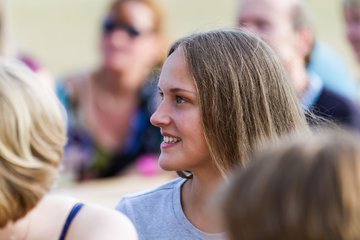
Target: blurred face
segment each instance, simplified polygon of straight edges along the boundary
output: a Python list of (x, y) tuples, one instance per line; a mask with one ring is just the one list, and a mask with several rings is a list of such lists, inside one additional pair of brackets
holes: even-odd
[(161, 145), (161, 153), (159, 159), (160, 167), (166, 170), (187, 170), (193, 173), (199, 169), (206, 169), (210, 164), (211, 160), (206, 142), (204, 136), (196, 87), (191, 75), (189, 72), (181, 49), (177, 49), (174, 53), (171, 54), (165, 62), (161, 73), (158, 85), (161, 101), (156, 111), (151, 118), (151, 123), (159, 128), (164, 139)]
[(238, 26), (242, 26), (250, 30), (255, 32), (274, 49), (284, 62), (288, 62), (295, 54), (293, 45), (295, 34), (291, 20), (291, 14), (290, 7), (287, 0), (242, 0), (237, 15)]
[(158, 61), (158, 42), (156, 38), (156, 34), (153, 32), (154, 28), (154, 18), (153, 13), (147, 5), (139, 2), (130, 1), (118, 6), (117, 9), (114, 9), (105, 20), (103, 24), (102, 51), (103, 59), (105, 67), (112, 70), (121, 72), (126, 71), (142, 71), (149, 68)]
[(280, 58), (291, 77), (296, 91), (301, 92), (303, 88), (304, 84), (303, 80), (297, 80), (298, 72), (299, 70), (303, 71), (305, 68), (305, 52), (301, 50), (303, 49), (298, 47), (302, 40), (300, 37), (298, 32), (294, 29), (292, 19), (292, 12), (293, 0), (242, 0), (237, 12), (237, 25), (243, 27), (258, 34), (264, 41), (270, 45)]
[(347, 5), (344, 7), (344, 11), (346, 26), (346, 34), (348, 39), (351, 44), (354, 51), (359, 62), (360, 62), (360, 5), (354, 4), (349, 4), (351, 5)]

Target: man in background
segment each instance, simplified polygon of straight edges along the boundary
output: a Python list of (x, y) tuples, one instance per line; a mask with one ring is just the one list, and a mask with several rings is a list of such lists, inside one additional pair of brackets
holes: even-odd
[(310, 111), (319, 117), (324, 118), (344, 126), (360, 130), (360, 111), (356, 103), (346, 97), (336, 93), (324, 86), (325, 80), (321, 78), (316, 74), (307, 70), (307, 65), (309, 61), (313, 47), (314, 39), (313, 31), (310, 27), (310, 22), (307, 7), (303, 0), (241, 0), (237, 12), (237, 22), (238, 26), (244, 27), (256, 33), (273, 48), (282, 61), (288, 73), (294, 88), (305, 110)]

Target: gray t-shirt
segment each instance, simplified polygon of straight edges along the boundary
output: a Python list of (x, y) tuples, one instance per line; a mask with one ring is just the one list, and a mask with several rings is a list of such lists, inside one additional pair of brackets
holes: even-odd
[(220, 240), (225, 239), (225, 234), (221, 233), (209, 234), (202, 231), (192, 225), (183, 212), (181, 204), (181, 187), (185, 180), (186, 179), (177, 178), (153, 190), (123, 197), (122, 199), (116, 207), (116, 209), (128, 216), (135, 226), (139, 236), (139, 240), (151, 239), (162, 240), (199, 240)]

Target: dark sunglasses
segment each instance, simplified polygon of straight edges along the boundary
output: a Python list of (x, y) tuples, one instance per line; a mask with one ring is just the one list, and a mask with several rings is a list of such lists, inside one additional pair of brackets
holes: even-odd
[(133, 38), (137, 37), (141, 34), (139, 30), (138, 30), (134, 27), (128, 24), (124, 23), (118, 22), (112, 19), (107, 19), (103, 24), (103, 32), (106, 34), (110, 34), (117, 30), (121, 30), (125, 31), (128, 35), (129, 37)]

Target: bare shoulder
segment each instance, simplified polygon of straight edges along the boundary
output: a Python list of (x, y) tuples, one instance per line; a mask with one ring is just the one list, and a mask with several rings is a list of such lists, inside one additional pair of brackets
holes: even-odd
[(31, 220), (31, 237), (28, 239), (58, 239), (67, 217), (72, 208), (77, 201), (77, 200), (73, 198), (53, 195), (48, 195), (44, 197), (30, 213), (29, 217)]
[(126, 216), (119, 212), (115, 210), (103, 207), (96, 205), (85, 205), (79, 213), (73, 223), (73, 228), (70, 234), (75, 234), (69, 239), (99, 239), (110, 240), (114, 239), (132, 240), (136, 240), (137, 238), (136, 230), (131, 222)]
[[(67, 233), (67, 239), (79, 239), (96, 240), (100, 239), (105, 240), (137, 240), (136, 230), (130, 220), (123, 214), (115, 210), (96, 205), (89, 204), (85, 204), (72, 221), (69, 229)], [(54, 195), (48, 195), (41, 201), (33, 215), (34, 215), (33, 219), (37, 221), (42, 222), (41, 229), (35, 231), (38, 237), (32, 239), (58, 239), (62, 229), (69, 214), (74, 205), (79, 202), (77, 199), (66, 196)], [(42, 221), (45, 215), (50, 221)], [(48, 229), (48, 232), (44, 232), (44, 229)], [(42, 236), (48, 236), (45, 238)], [(57, 221), (52, 221), (53, 219)]]

